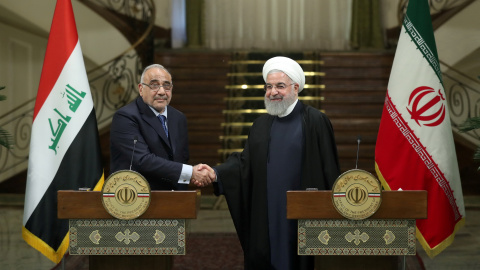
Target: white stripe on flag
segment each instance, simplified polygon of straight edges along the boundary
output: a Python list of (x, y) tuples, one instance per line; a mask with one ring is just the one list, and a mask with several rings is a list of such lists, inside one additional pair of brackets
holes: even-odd
[[(409, 104), (409, 96), (404, 93), (421, 86), (419, 83), (432, 87), (436, 92), (440, 89), (444, 93), (443, 85), (438, 79), (438, 77), (421, 52), (408, 34), (400, 35), (400, 37), (388, 85), (388, 92), (394, 105), (401, 116), (408, 124), (409, 128), (413, 130), (416, 136), (420, 139), (421, 145), (425, 147), (428, 153), (449, 182), (452, 190), (461, 190), (461, 183), (457, 163), (455, 147), (453, 143), (444, 143), (454, 141), (450, 123), (450, 116), (447, 109), (443, 124), (436, 126), (426, 128), (417, 124), (411, 117), (406, 105)], [(463, 195), (454, 192), (454, 196), (461, 215), (465, 216)], [(429, 100), (424, 98), (418, 106), (421, 107)], [(415, 73), (410, 69), (404, 67), (415, 67)], [(406, 31), (402, 26), (402, 33)], [(438, 110), (435, 106), (432, 111)], [(442, 137), (437, 135), (442, 133)]]
[[(27, 179), (35, 179), (35, 181), (29, 181), (26, 190), (25, 195), (27, 199), (25, 203), (24, 210), (23, 224), (24, 226), (42, 198), (57, 172), (63, 157), (93, 109), (93, 102), (90, 91), (88, 80), (85, 71), (83, 57), (79, 42), (78, 41), (76, 46), (66, 63), (54, 87), (39, 112), (32, 126), (32, 135), (30, 147), (29, 162), (29, 167)], [(81, 99), (81, 103), (77, 110), (73, 113), (70, 109), (68, 94), (66, 90), (68, 84), (79, 92), (86, 92), (85, 96)], [(52, 134), (52, 126), (55, 132), (62, 125), (66, 126), (62, 133), (55, 136)], [(48, 147), (54, 145), (54, 138), (58, 138), (58, 144), (55, 148), (56, 152)], [(71, 117), (68, 122), (61, 117)], [(51, 120), (51, 128), (49, 120)]]

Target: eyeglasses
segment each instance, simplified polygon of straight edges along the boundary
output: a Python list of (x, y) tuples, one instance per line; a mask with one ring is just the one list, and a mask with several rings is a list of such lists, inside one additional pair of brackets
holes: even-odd
[(173, 84), (169, 83), (161, 84), (150, 84), (140, 83), (143, 85), (147, 86), (153, 91), (158, 91), (162, 86), (164, 90), (165, 91), (169, 91), (173, 88)]
[(279, 91), (285, 90), (288, 86), (295, 84), (296, 83), (293, 83), (288, 85), (284, 83), (279, 83), (275, 85), (269, 84), (265, 84), (264, 86), (264, 90), (266, 91), (270, 91), (274, 89), (272, 88), (276, 88)]

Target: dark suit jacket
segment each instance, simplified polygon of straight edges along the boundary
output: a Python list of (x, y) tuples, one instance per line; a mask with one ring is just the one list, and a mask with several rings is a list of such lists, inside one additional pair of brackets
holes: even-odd
[(132, 170), (142, 174), (148, 181), (152, 190), (169, 190), (186, 189), (190, 179), (186, 179), (185, 185), (177, 183), (182, 169), (182, 165), (187, 163), (189, 159), (188, 137), (187, 130), (187, 121), (185, 115), (181, 112), (168, 105), (168, 117), (167, 121), (170, 139), (168, 139), (163, 129), (160, 121), (140, 96), (136, 100), (119, 109), (113, 116), (110, 133), (110, 144), (111, 156), (110, 167), (111, 173), (121, 170), (129, 170), (134, 146), (134, 137), (138, 140), (135, 146), (135, 150), (133, 155)]

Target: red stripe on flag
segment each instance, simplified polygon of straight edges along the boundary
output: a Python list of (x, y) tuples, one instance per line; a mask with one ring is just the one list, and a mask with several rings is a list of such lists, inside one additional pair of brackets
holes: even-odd
[[(448, 182), (444, 183), (444, 189), (440, 186), (432, 172), (431, 168), (428, 168), (417, 151), (423, 153), (424, 148), (423, 145), (411, 145), (419, 141), (411, 131), (402, 127), (409, 127), (403, 123), (402, 117), (396, 117), (398, 114), (387, 93), (387, 97), (380, 126), (380, 131), (377, 138), (376, 147), (375, 160), (383, 178), (382, 182), (388, 186), (392, 190), (397, 190), (400, 188), (404, 190), (428, 190), (428, 219), (421, 220), (417, 220), (417, 227), (430, 246), (432, 248), (439, 244), (453, 233), (455, 225), (461, 218), (458, 214), (458, 208), (451, 205), (451, 201), (446, 194), (445, 189), (451, 191)], [(432, 158), (423, 156), (423, 159)], [(432, 166), (437, 166), (437, 164), (432, 164)], [(393, 110), (389, 112), (388, 109)]]
[(64, 66), (78, 42), (78, 36), (73, 11), (72, 5), (70, 0), (58, 0), (56, 6), (50, 32), (42, 71), (34, 111), (33, 120), (34, 122), (38, 113), (49, 95), (59, 76)]

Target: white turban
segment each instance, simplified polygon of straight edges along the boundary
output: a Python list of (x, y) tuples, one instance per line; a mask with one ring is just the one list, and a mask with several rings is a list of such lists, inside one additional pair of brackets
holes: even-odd
[(294, 82), (299, 84), (299, 93), (303, 90), (305, 83), (305, 75), (303, 70), (299, 64), (295, 61), (286, 57), (278, 56), (270, 59), (264, 64), (263, 71), (263, 76), (265, 83), (267, 80), (267, 76), (270, 71), (274, 70), (278, 70), (283, 72), (291, 78)]

